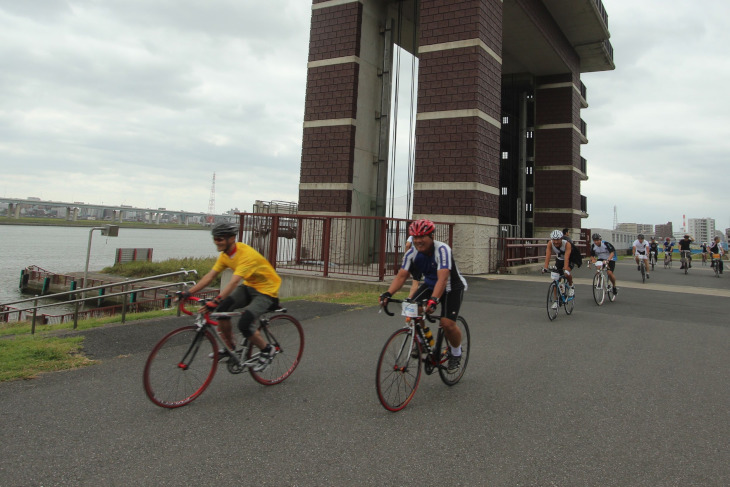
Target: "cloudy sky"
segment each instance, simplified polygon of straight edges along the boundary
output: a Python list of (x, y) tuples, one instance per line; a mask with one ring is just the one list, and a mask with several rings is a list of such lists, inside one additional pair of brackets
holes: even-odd
[[(311, 2), (307, 0), (106, 0), (0, 0), (0, 135), (0, 196), (128, 205), (206, 211), (214, 171), (216, 175), (216, 212), (237, 208), (250, 211), (253, 200), (297, 200)], [(730, 149), (730, 103), (726, 85), (730, 75), (728, 58), (730, 3), (723, 0), (688, 2), (605, 0), (617, 70), (583, 75), (590, 107), (581, 113), (588, 126), (589, 144), (582, 147), (590, 178), (581, 189), (588, 199), (590, 217), (584, 224), (589, 227), (611, 226), (615, 205), (621, 222), (681, 224), (682, 217), (715, 217), (719, 229), (730, 226), (730, 201), (726, 163)]]

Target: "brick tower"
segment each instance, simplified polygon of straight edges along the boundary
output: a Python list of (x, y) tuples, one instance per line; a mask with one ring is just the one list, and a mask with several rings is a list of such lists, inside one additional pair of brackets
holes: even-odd
[(587, 179), (584, 159), (580, 155), (580, 145), (587, 142), (585, 126), (580, 117), (580, 110), (588, 106), (579, 73), (613, 69), (605, 11), (598, 0), (312, 0), (312, 12), (299, 200), (299, 212), (344, 215), (384, 215), (383, 186), (386, 178), (393, 41), (419, 58), (413, 216), (455, 223), (454, 242), (461, 268), (468, 273), (488, 272), (487, 250), (489, 239), (509, 229), (512, 236), (543, 236), (556, 227), (569, 227), (578, 235), (581, 218), (587, 217), (585, 197), (580, 194), (580, 181)]

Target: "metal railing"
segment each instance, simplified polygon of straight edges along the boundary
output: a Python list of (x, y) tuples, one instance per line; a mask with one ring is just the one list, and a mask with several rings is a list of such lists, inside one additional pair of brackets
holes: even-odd
[[(239, 240), (251, 246), (264, 256), (277, 270), (299, 271), (329, 277), (334, 275), (345, 276), (371, 277), (383, 282), (386, 275), (396, 275), (406, 245), (408, 225), (412, 220), (378, 217), (254, 213), (237, 213), (240, 217)], [(435, 239), (453, 246), (453, 223), (436, 223)]]
[[(546, 256), (547, 240), (544, 238), (498, 238), (492, 237), (490, 240), (490, 255), (495, 258), (489, 260), (493, 263), (490, 272), (496, 272), (501, 268), (542, 262)], [(587, 245), (586, 241), (580, 240), (574, 240), (573, 243), (581, 252), (584, 257), (587, 255)]]
[[(38, 310), (43, 308), (74, 304), (75, 308), (73, 315), (73, 328), (77, 329), (79, 314), (98, 312), (100, 308), (79, 312), (79, 305), (88, 301), (104, 299), (115, 297), (123, 297), (122, 304), (100, 309), (121, 308), (121, 321), (125, 323), (127, 309), (139, 309), (141, 302), (127, 303), (126, 295), (138, 295), (148, 291), (194, 285), (195, 281), (172, 282), (154, 286), (140, 288), (126, 289), (130, 285), (142, 282), (183, 275), (187, 277), (188, 273), (194, 273), (197, 277), (197, 270), (181, 270), (179, 271), (142, 278), (111, 283), (85, 288), (77, 289), (46, 295), (0, 304), (0, 321), (7, 321), (7, 316), (17, 312), (20, 319), (22, 313), (28, 314), (28, 310), (32, 310), (31, 334), (34, 334), (38, 317)], [(119, 286), (123, 287), (121, 292), (86, 297), (82, 296), (88, 292), (104, 290)], [(70, 295), (71, 299), (45, 304), (38, 304), (39, 300), (52, 299), (58, 299)], [(21, 304), (33, 302), (33, 307), (21, 309), (16, 308), (12, 309), (11, 305)], [(163, 300), (171, 299), (171, 296), (166, 296)], [(154, 299), (148, 301), (159, 301), (162, 299)], [(43, 322), (47, 322), (43, 315)], [(77, 294), (83, 297), (76, 298)]]

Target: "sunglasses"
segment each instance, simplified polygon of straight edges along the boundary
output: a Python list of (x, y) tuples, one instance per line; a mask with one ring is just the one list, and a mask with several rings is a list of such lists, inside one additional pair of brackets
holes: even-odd
[(217, 242), (225, 241), (227, 237), (213, 237), (213, 239), (216, 243)]

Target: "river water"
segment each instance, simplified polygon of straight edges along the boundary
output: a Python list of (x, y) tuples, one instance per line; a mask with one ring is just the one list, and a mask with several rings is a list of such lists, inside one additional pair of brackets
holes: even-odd
[[(0, 303), (15, 301), (29, 297), (21, 294), (18, 289), (21, 270), (29, 266), (35, 265), (53, 273), (83, 272), (85, 267), (90, 227), (29, 226), (25, 225), (0, 225)], [(126, 228), (121, 227), (117, 237), (102, 236), (99, 230), (93, 230), (89, 264), (89, 272), (98, 271), (114, 264), (116, 248), (153, 248), (153, 261), (160, 261), (172, 258), (197, 257), (212, 257), (217, 255), (216, 248), (212, 241), (209, 230), (145, 229)]]

